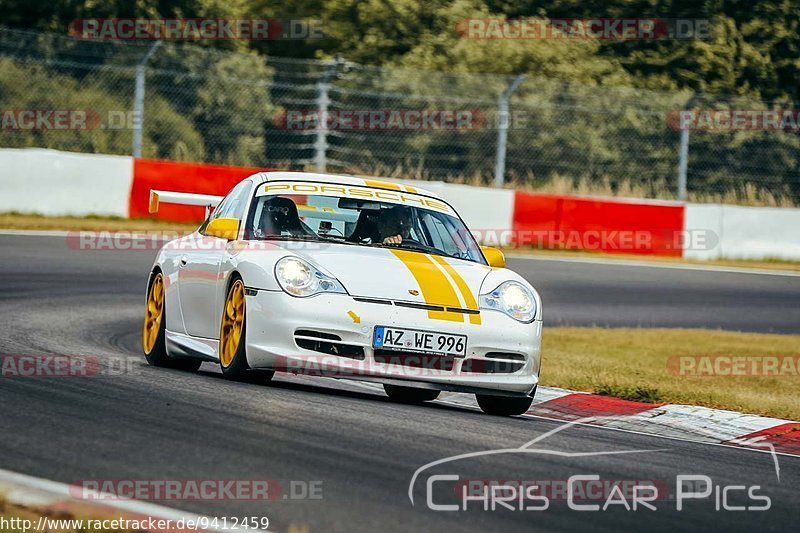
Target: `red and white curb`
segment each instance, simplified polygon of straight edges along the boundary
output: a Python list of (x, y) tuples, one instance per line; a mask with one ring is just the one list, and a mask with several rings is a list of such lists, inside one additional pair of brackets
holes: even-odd
[[(678, 439), (743, 447), (787, 455), (800, 456), (800, 422), (760, 416), (704, 407), (683, 405), (643, 403), (613, 397), (540, 386), (531, 407), (525, 415), (563, 421), (574, 421), (592, 417), (600, 418), (588, 424), (615, 429)], [(442, 401), (460, 405), (477, 406), (471, 395), (449, 395)]]
[[(539, 386), (531, 407), (523, 417), (548, 419), (569, 422), (579, 421), (583, 424), (674, 439), (747, 448), (760, 451), (800, 457), (800, 422), (697, 406), (645, 403), (551, 387)], [(479, 410), (473, 395), (444, 392), (436, 402)], [(360, 388), (377, 392), (382, 390), (382, 385), (376, 383), (351, 381)], [(288, 379), (302, 379), (299, 375)], [(597, 420), (585, 421), (596, 416)], [(345, 382), (340, 382), (337, 387), (343, 386)]]
[[(149, 519), (167, 521), (171, 524), (185, 523), (190, 522), (194, 524), (213, 524), (212, 520), (207, 517), (143, 501), (108, 498), (104, 500), (99, 493), (95, 493), (98, 499), (78, 499), (73, 496), (70, 485), (14, 472), (0, 469), (0, 493), (6, 503), (29, 509), (42, 515), (63, 517), (64, 513), (96, 519), (118, 517), (145, 522)], [(195, 531), (225, 531), (218, 527), (196, 527), (188, 530)], [(145, 529), (141, 531), (150, 531), (163, 533), (163, 529)], [(181, 530), (170, 526), (169, 531), (176, 532)], [(39, 526), (37, 531), (44, 531)]]

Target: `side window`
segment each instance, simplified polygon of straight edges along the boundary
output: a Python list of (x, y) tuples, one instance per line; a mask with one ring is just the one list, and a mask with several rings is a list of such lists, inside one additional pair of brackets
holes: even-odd
[(227, 196), (223, 199), (211, 217), (211, 219), (222, 218), (236, 218), (241, 220), (247, 206), (247, 202), (249, 198), (249, 194), (252, 184), (248, 181), (243, 181), (231, 190)]
[(461, 232), (467, 228), (462, 229), (455, 225), (452, 218), (445, 215), (426, 212), (422, 217), (425, 229), (431, 240), (430, 244), (452, 256), (477, 261), (479, 256), (477, 250), (470, 240)]
[(432, 241), (431, 244), (437, 248), (444, 251), (448, 254), (454, 254), (458, 252), (458, 248), (453, 241), (452, 228), (446, 227), (445, 222), (429, 212), (422, 216), (424, 223)]
[(224, 197), (199, 230), (202, 234), (210, 221), (219, 218), (237, 218), (241, 221), (248, 204), (249, 194), (253, 184), (249, 181), (243, 181), (237, 185)]

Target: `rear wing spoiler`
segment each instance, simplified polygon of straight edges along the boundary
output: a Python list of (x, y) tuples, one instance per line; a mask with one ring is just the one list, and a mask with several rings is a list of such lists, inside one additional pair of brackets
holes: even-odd
[(160, 203), (164, 203), (205, 207), (206, 213), (207, 217), (211, 208), (217, 206), (222, 199), (222, 196), (188, 193), (167, 191), (155, 190), (150, 190), (149, 213), (157, 213)]

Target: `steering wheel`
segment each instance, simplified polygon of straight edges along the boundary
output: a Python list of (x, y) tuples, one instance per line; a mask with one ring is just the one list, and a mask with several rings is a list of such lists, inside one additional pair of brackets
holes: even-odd
[[(384, 245), (389, 246), (402, 246), (403, 244), (407, 244), (407, 243), (419, 246), (424, 246), (423, 244), (415, 239), (408, 237), (410, 238), (402, 238), (402, 241), (399, 243), (387, 243)], [(384, 238), (392, 237), (394, 235), (391, 235)]]

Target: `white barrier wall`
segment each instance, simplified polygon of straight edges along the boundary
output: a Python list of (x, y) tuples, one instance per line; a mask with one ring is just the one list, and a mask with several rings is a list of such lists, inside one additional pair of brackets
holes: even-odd
[(704, 204), (686, 204), (684, 228), (692, 241), (692, 235), (713, 235), (717, 239), (705, 239), (706, 245), (700, 242), (686, 247), (683, 254), (686, 258), (707, 259), (723, 258), (738, 259), (767, 259), (771, 258), (795, 260), (800, 260), (800, 209), (792, 208), (749, 207), (730, 205)]
[(133, 179), (133, 157), (123, 156), (72, 153), (43, 149), (0, 149), (0, 212), (16, 212), (49, 215), (99, 215), (127, 217), (130, 191)]
[(510, 189), (497, 189), (458, 184), (450, 184), (440, 181), (394, 180), (412, 186), (418, 186), (434, 193), (446, 199), (457, 211), (471, 230), (482, 232), (488, 230), (502, 231), (512, 229), (515, 192)]
[[(134, 174), (133, 157), (74, 153), (42, 149), (0, 149), (0, 212), (36, 213), (46, 215), (107, 215), (127, 217)], [(684, 227), (687, 233), (687, 246), (683, 252), (684, 257), (697, 259), (736, 258), (758, 259), (773, 258), (800, 260), (800, 209), (748, 207), (711, 204), (685, 204)], [(404, 180), (410, 185), (418, 185), (442, 196), (452, 203), (472, 230), (513, 230), (514, 191), (439, 182), (424, 182)]]

